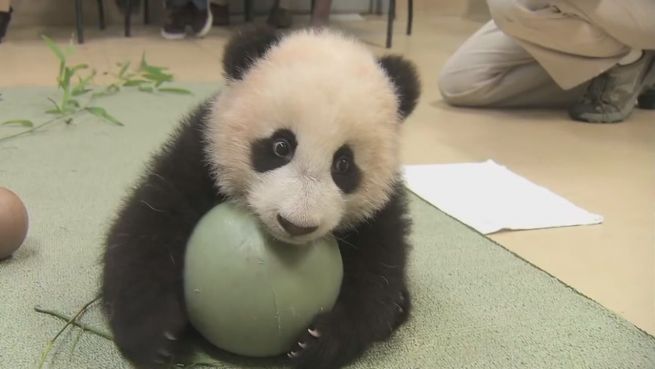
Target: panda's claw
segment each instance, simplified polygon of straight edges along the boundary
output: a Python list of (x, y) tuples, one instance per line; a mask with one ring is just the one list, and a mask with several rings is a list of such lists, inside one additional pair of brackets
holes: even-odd
[(308, 333), (315, 338), (320, 338), (321, 334), (317, 329), (310, 329), (312, 328), (308, 329)]
[(295, 358), (299, 356), (299, 353), (294, 351), (291, 351), (286, 355), (290, 358)]
[(298, 346), (303, 349), (307, 348), (309, 346), (306, 343), (302, 342), (298, 342)]
[(169, 331), (165, 331), (164, 334), (165, 338), (171, 341), (175, 341), (178, 339)]

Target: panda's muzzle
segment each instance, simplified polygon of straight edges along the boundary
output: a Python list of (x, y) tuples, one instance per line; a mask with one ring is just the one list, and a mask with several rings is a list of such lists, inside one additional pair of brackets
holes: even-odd
[(309, 234), (317, 230), (319, 226), (300, 226), (293, 223), (278, 214), (277, 216), (277, 220), (282, 227), (289, 235), (294, 236), (301, 236)]

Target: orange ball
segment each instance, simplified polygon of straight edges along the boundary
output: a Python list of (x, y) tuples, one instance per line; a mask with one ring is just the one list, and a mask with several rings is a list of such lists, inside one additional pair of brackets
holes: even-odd
[(28, 216), (26, 208), (18, 196), (13, 192), (0, 186), (0, 260), (8, 257), (21, 246), (27, 234), (28, 226)]

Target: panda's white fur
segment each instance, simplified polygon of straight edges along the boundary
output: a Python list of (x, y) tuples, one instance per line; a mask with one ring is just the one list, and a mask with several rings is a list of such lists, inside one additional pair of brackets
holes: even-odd
[[(336, 228), (347, 227), (363, 220), (386, 203), (398, 172), (399, 103), (392, 82), (372, 54), (361, 43), (334, 31), (303, 30), (290, 34), (252, 65), (241, 79), (230, 81), (214, 102), (207, 137), (209, 154), (218, 186), (234, 199), (241, 200), (256, 213), (276, 237), (290, 242), (301, 243), (320, 237)], [(249, 142), (266, 137), (282, 127), (293, 131), (298, 138), (298, 147), (291, 164), (263, 173), (254, 172), (251, 162)], [(330, 171), (334, 152), (346, 143), (354, 150), (354, 160), (363, 172), (360, 187), (352, 194), (343, 194), (331, 178)], [(275, 218), (279, 214), (300, 226), (319, 226), (318, 230), (305, 236), (289, 237)]]

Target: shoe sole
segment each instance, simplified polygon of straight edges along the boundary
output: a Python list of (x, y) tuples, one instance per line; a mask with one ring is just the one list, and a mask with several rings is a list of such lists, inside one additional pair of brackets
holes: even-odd
[(169, 33), (167, 32), (163, 29), (161, 29), (161, 36), (166, 39), (169, 40), (180, 40), (185, 38), (186, 37), (186, 33)]
[(631, 114), (635, 107), (636, 103), (636, 99), (629, 103), (617, 112), (609, 113), (585, 113), (576, 115), (569, 111), (570, 118), (576, 121), (580, 122), (600, 124), (613, 124), (622, 122), (626, 120)]
[(201, 30), (194, 35), (195, 37), (199, 37), (200, 38), (205, 36), (211, 29), (213, 25), (213, 16), (211, 11), (209, 7), (207, 8), (208, 14), (208, 16), (205, 24)]

